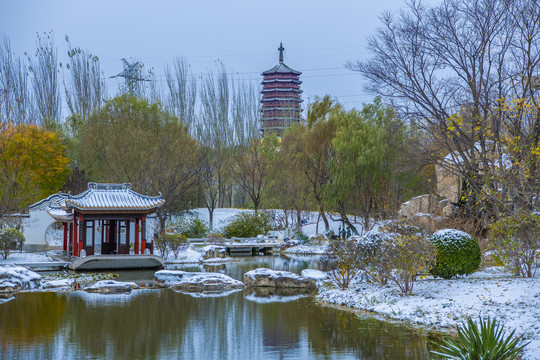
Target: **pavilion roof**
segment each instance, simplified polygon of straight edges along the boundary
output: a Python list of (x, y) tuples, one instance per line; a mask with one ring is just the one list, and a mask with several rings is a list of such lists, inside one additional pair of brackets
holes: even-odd
[(293, 69), (281, 62), (272, 68), (268, 70), (263, 72), (262, 75), (269, 75), (273, 73), (288, 73), (296, 75), (301, 75), (302, 73)]
[(132, 184), (107, 184), (89, 183), (86, 191), (78, 195), (73, 195), (69, 194), (65, 201), (65, 210), (70, 209), (76, 209), (83, 212), (90, 211), (90, 212), (103, 211), (122, 211), (120, 212), (133, 211), (150, 212), (162, 206), (165, 202), (161, 195), (153, 197), (140, 194), (130, 189)]

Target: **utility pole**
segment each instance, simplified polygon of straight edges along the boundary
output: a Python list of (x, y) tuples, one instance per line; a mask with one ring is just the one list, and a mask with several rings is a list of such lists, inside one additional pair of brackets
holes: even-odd
[(142, 69), (144, 65), (139, 61), (132, 63), (128, 62), (125, 58), (122, 58), (124, 70), (120, 73), (110, 78), (123, 77), (125, 80), (126, 86), (128, 91), (130, 95), (134, 95), (138, 93), (139, 88), (138, 87), (138, 82), (143, 81), (150, 81), (142, 77)]

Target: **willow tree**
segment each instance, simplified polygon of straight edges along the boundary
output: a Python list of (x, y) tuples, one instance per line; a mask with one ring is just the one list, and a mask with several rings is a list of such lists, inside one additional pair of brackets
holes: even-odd
[(167, 203), (157, 212), (163, 229), (167, 214), (182, 211), (191, 208), (200, 169), (198, 158), (197, 143), (188, 133), (186, 125), (161, 108), (160, 104), (152, 104), (147, 101), (125, 94), (109, 101), (82, 123), (79, 133), (77, 156), (81, 166), (91, 180), (102, 182), (131, 182), (135, 191), (143, 193), (156, 194), (160, 191)]
[[(404, 150), (404, 125), (396, 118), (392, 109), (383, 105), (377, 98), (374, 103), (365, 105), (361, 111), (354, 110), (348, 111), (341, 110), (333, 112), (331, 116), (338, 125), (335, 136), (332, 140), (334, 155), (331, 160), (330, 169), (330, 180), (325, 189), (325, 194), (328, 201), (341, 216), (342, 220), (346, 223), (345, 211), (350, 211), (364, 219), (364, 228), (369, 230), (370, 220), (375, 214), (387, 210), (395, 210), (396, 205), (391, 198), (397, 196), (398, 192), (394, 184), (401, 167), (399, 163), (399, 154)], [(348, 224), (351, 228), (355, 229), (352, 225)]]

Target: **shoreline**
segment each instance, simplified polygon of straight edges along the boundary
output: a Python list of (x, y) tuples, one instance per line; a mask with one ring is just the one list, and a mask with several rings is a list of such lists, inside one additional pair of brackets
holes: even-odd
[(540, 359), (540, 295), (540, 278), (515, 278), (502, 269), (496, 267), (482, 270), (465, 277), (449, 280), (426, 277), (417, 281), (411, 294), (404, 296), (394, 284), (384, 286), (362, 282), (353, 283), (346, 291), (321, 285), (315, 298), (320, 303), (339, 307), (345, 310), (365, 312), (388, 321), (403, 323), (431, 331), (452, 334), (456, 332), (458, 326), (469, 318), (477, 320), (479, 316), (495, 318), (505, 325), (508, 335), (514, 328), (517, 336), (524, 334), (524, 340), (531, 342), (524, 348), (523, 359)]

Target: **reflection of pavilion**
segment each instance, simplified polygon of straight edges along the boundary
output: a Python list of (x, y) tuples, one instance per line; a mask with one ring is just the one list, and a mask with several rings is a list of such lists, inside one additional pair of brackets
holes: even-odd
[(77, 257), (99, 254), (138, 254), (153, 253), (153, 239), (147, 239), (146, 232), (146, 221), (147, 215), (163, 205), (165, 201), (161, 195), (154, 197), (145, 196), (131, 190), (131, 184), (105, 184), (89, 183), (86, 191), (78, 195), (67, 194), (55, 207), (51, 206), (47, 212), (55, 219), (63, 223), (63, 250)]

